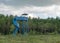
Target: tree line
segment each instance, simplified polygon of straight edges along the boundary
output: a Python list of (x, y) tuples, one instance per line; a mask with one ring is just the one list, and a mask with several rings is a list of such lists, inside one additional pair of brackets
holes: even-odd
[[(49, 18), (49, 17), (46, 19), (42, 19), (38, 17), (39, 18), (32, 18), (32, 20), (30, 16), (28, 19), (28, 24), (29, 34), (60, 34), (60, 18), (59, 17), (53, 18)], [(13, 24), (13, 22), (12, 22), (14, 17), (16, 16), (10, 15), (11, 16), (6, 15), (6, 17), (4, 14), (0, 14), (0, 34), (4, 34), (4, 35), (8, 34), (12, 34), (15, 27)], [(21, 23), (20, 20), (19, 22)], [(21, 26), (20, 25), (20, 27), (21, 27)], [(19, 31), (19, 33), (20, 33), (20, 32)]]

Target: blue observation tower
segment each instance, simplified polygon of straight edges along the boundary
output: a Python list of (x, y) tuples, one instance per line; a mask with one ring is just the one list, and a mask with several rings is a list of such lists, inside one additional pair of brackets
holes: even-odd
[[(26, 32), (28, 32), (28, 16), (27, 15), (29, 14), (22, 14), (20, 17), (16, 16), (15, 18), (14, 16), (13, 23), (15, 27), (14, 31), (13, 32), (14, 35), (18, 34), (17, 33), (20, 29), (20, 24), (16, 21), (22, 21), (22, 28), (21, 33), (24, 34)], [(26, 31), (25, 29), (26, 27)], [(24, 29), (24, 27), (25, 27), (25, 28)]]

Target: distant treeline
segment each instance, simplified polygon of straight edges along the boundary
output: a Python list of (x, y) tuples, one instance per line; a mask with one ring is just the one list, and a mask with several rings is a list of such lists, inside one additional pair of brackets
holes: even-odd
[[(32, 18), (32, 20), (30, 16), (28, 22), (29, 28), (28, 26), (29, 32), (29, 34), (60, 34), (60, 18), (59, 17), (53, 18), (41, 19), (39, 17), (37, 18)], [(12, 21), (13, 21), (14, 16), (12, 15), (8, 16), (7, 14), (6, 16), (2, 14), (0, 14), (0, 34), (12, 34), (13, 30), (14, 30), (15, 26), (14, 26)], [(20, 22), (20, 21), (19, 20), (19, 22)], [(20, 27), (21, 27), (21, 26), (20, 25)], [(19, 33), (20, 33), (20, 32), (19, 31)]]

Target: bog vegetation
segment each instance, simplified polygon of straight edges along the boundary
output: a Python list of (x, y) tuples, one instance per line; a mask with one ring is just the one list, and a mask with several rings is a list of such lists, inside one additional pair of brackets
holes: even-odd
[[(42, 19), (38, 17), (39, 18), (32, 18), (32, 20), (30, 16), (28, 22), (29, 28), (28, 26), (29, 32), (29, 34), (60, 34), (60, 18), (59, 17), (53, 18), (49, 18), (49, 17), (46, 19)], [(13, 31), (15, 27), (14, 26), (12, 21), (13, 21), (14, 16), (13, 15), (7, 16), (9, 15), (6, 16), (2, 14), (0, 14), (0, 34), (6, 35), (7, 34), (12, 34)], [(19, 23), (20, 23), (20, 22), (19, 21)], [(19, 33), (20, 33), (20, 32), (19, 31)]]

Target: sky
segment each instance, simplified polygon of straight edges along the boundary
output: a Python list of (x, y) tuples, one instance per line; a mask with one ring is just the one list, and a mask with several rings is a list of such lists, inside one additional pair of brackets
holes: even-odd
[(7, 15), (11, 15), (11, 14), (15, 16), (15, 15), (19, 16), (24, 13), (27, 13), (28, 15), (29, 16), (38, 18), (36, 17), (45, 18), (51, 17), (56, 18), (57, 16), (60, 17), (60, 0), (0, 0), (0, 13), (5, 15), (9, 14)]

